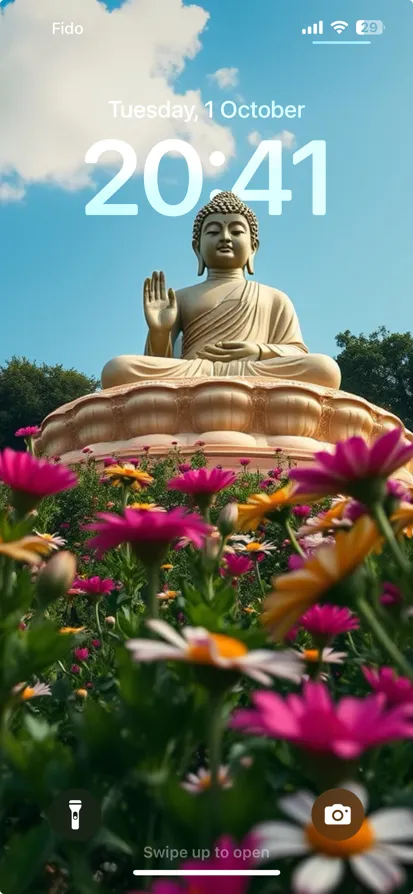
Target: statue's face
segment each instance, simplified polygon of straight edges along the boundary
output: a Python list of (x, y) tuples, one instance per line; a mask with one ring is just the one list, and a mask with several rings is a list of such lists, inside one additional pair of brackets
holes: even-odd
[(244, 268), (252, 253), (250, 228), (246, 219), (243, 215), (236, 213), (215, 213), (208, 216), (203, 223), (200, 241), (200, 253), (207, 268), (229, 269)]

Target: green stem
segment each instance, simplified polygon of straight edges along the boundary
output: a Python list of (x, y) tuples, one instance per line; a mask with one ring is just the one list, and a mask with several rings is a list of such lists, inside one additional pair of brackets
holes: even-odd
[(397, 541), (392, 527), (381, 503), (378, 503), (372, 506), (371, 511), (373, 517), (381, 534), (383, 535), (387, 543), (398, 566), (404, 575), (410, 572), (410, 564), (405, 557)]
[(208, 741), (209, 761), (211, 777), (211, 825), (213, 829), (219, 818), (219, 809), (220, 787), (219, 774), (221, 762), (222, 734), (222, 699), (221, 695), (211, 694), (210, 698), (208, 722)]
[(259, 585), (262, 597), (266, 597), (266, 594), (262, 579), (259, 568), (259, 563), (257, 559), (255, 562), (255, 570), (257, 581)]
[(159, 569), (158, 565), (152, 564), (147, 567), (148, 585), (148, 590), (147, 613), (149, 619), (156, 619), (158, 616), (158, 602), (157, 595), (159, 591)]
[(399, 669), (404, 674), (413, 681), (413, 669), (410, 664), (400, 651), (396, 645), (388, 635), (377, 616), (372, 607), (364, 597), (360, 596), (357, 601), (358, 609), (369, 625), (377, 640), (385, 650), (394, 663)]
[(286, 520), (285, 524), (289, 539), (290, 539), (291, 543), (295, 550), (301, 557), (305, 559), (306, 555), (300, 546), (294, 531), (291, 526), (290, 522)]
[(103, 648), (103, 636), (100, 617), (99, 608), (100, 604), (100, 600), (99, 598), (96, 602), (95, 607), (95, 612), (96, 622), (102, 646)]

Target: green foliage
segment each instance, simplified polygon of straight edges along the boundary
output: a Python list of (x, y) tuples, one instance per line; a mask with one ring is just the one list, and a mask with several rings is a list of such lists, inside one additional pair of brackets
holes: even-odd
[(14, 437), (15, 430), (30, 425), (39, 425), (47, 415), (59, 407), (91, 392), (95, 391), (99, 383), (95, 378), (87, 376), (72, 369), (66, 370), (61, 365), (49, 366), (45, 364), (39, 365), (26, 359), (13, 356), (4, 366), (0, 367), (0, 449), (8, 446), (18, 450), (24, 449), (24, 440)]
[(391, 333), (383, 326), (367, 336), (362, 334), (355, 336), (348, 330), (336, 336), (336, 342), (341, 351), (336, 358), (342, 372), (342, 389), (359, 395), (376, 405), (390, 411), (400, 418), (409, 429), (413, 430), (413, 338), (410, 332), (402, 333)]
[[(0, 524), (0, 539), (13, 542), (33, 529), (61, 535), (78, 558), (78, 574), (116, 580), (120, 586), (100, 598), (69, 594), (58, 583), (46, 608), (39, 603), (39, 573), (0, 555), (0, 889), (6, 894), (118, 894), (134, 889), (133, 868), (177, 868), (182, 862), (161, 854), (163, 849), (210, 850), (224, 832), (240, 843), (257, 823), (283, 818), (277, 802), (281, 796), (304, 788), (316, 793), (328, 786), (328, 763), (323, 759), (316, 770), (290, 743), (246, 734), (228, 727), (233, 709), (249, 706), (251, 693), (263, 686), (233, 669), (225, 670), (197, 661), (136, 663), (125, 645), (130, 639), (155, 637), (146, 627), (150, 581), (127, 543), (97, 561), (87, 542), (91, 532), (83, 528), (101, 511), (121, 512), (126, 500), (155, 503), (166, 509), (181, 505), (194, 510), (193, 500), (167, 486), (183, 458), (175, 448), (163, 460), (144, 455), (140, 464), (154, 479), (145, 490), (129, 494), (101, 481), (101, 472), (93, 457), (77, 468), (79, 486), (42, 502), (37, 515), (19, 519), (4, 507)], [(232, 638), (248, 649), (278, 649), (259, 621), (263, 598), (270, 590), (273, 576), (285, 571), (292, 551), (282, 514), (253, 534), (272, 543), (274, 551), (236, 582), (221, 574), (226, 540), (218, 538), (204, 550), (171, 548), (166, 561), (174, 567), (160, 570), (159, 587), (178, 592), (176, 596), (159, 602), (159, 615), (181, 633), (185, 625), (206, 627), (210, 632)], [(410, 626), (397, 610), (386, 610), (378, 603), (383, 579), (406, 586), (393, 554), (387, 549), (369, 559), (363, 571), (327, 594), (331, 602), (336, 596), (353, 608), (363, 594), (396, 650), (412, 663)], [(413, 806), (412, 744), (409, 740), (362, 754), (354, 771), (369, 789), (372, 810), (380, 806)], [(364, 621), (360, 630), (337, 639), (333, 647), (347, 652), (347, 660), (335, 670), (323, 667), (333, 697), (365, 696), (369, 690), (361, 669), (364, 664), (373, 666), (391, 663), (383, 643)], [(81, 845), (57, 837), (46, 819), (49, 806), (63, 790), (84, 787), (102, 804), (103, 824), (93, 839)], [(232, 787), (189, 793), (182, 784), (187, 774), (208, 766), (216, 758), (228, 768)], [(263, 474), (241, 470), (235, 484), (218, 495), (210, 511), (214, 524), (227, 501), (245, 502), (250, 494), (259, 492)], [(289, 894), (293, 861), (279, 859), (280, 879), (251, 881), (247, 894)], [(15, 685), (24, 683), (31, 688), (40, 681), (49, 684), (52, 696), (22, 697)], [(347, 874), (336, 894), (367, 894), (367, 890)], [(277, 678), (268, 688), (284, 696), (298, 690), (295, 684)], [(295, 647), (314, 648), (310, 635), (301, 629)], [(397, 892), (409, 894), (413, 885), (411, 869)], [(201, 448), (192, 457), (193, 468), (207, 464)], [(0, 506), (8, 507), (10, 500), (6, 488), (0, 488)], [(83, 631), (69, 634), (59, 632), (64, 627), (85, 626)], [(295, 532), (302, 522), (291, 513), (288, 520)], [(413, 553), (411, 544), (403, 544), (403, 556)], [(307, 671), (314, 676), (321, 667), (308, 664)], [(88, 649), (87, 657), (75, 652), (79, 647)], [(289, 465), (277, 457), (287, 476)], [(265, 488), (271, 493), (279, 482)]]

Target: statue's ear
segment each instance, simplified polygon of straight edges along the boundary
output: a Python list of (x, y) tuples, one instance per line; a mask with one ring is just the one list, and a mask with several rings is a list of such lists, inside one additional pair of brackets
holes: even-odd
[(259, 245), (259, 241), (257, 241), (255, 249), (252, 251), (248, 259), (246, 264), (247, 270), (250, 275), (254, 275), (254, 263), (256, 252), (258, 251)]
[(206, 267), (204, 260), (201, 254), (197, 244), (196, 242), (193, 242), (192, 245), (194, 251), (197, 257), (198, 261), (198, 276), (202, 276), (205, 271)]

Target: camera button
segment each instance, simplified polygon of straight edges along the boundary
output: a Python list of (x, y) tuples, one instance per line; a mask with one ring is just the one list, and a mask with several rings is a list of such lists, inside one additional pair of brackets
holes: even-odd
[(358, 797), (352, 791), (342, 788), (325, 791), (315, 800), (312, 810), (312, 822), (315, 832), (319, 835), (332, 841), (343, 841), (356, 835), (363, 823), (364, 817), (364, 808)]

